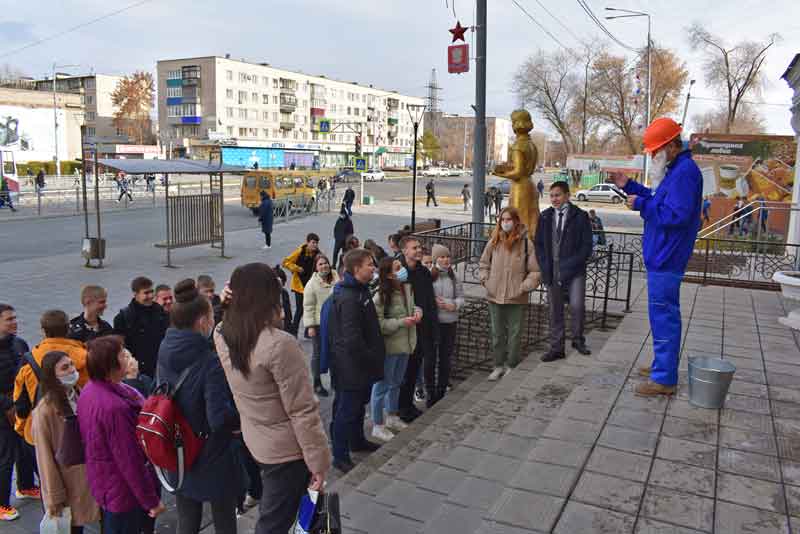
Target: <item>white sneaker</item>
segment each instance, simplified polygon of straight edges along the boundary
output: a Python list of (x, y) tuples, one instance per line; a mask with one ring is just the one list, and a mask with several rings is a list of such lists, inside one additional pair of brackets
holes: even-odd
[(505, 371), (503, 367), (496, 367), (488, 377), (488, 381), (496, 381), (503, 376)]
[(395, 435), (383, 425), (374, 425), (372, 432), (372, 437), (382, 441), (389, 442)]
[(396, 415), (387, 415), (386, 420), (386, 426), (394, 430), (404, 430), (408, 428), (408, 424), (404, 422)]
[(507, 366), (504, 369), (503, 375), (504, 377), (509, 375), (513, 369)]
[(271, 248), (269, 245), (265, 245), (261, 248), (264, 250), (267, 250)]

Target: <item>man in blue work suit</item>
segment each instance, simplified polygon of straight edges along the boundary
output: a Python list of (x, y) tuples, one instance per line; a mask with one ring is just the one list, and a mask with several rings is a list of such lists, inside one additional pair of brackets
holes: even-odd
[(702, 190), (703, 186), (702, 175), (689, 150), (684, 150), (680, 135), (682, 128), (670, 118), (658, 118), (653, 121), (644, 133), (644, 151), (652, 155), (651, 177), (655, 188), (650, 189), (620, 173), (614, 175), (614, 182), (628, 194), (627, 203), (633, 211), (638, 211), (644, 221), (643, 258), (647, 270), (649, 319), (653, 339), (654, 359), (651, 367), (640, 368), (639, 373), (650, 380), (636, 386), (636, 393), (644, 396), (673, 395), (678, 381), (678, 366), (681, 343), (680, 285), (689, 259), (692, 255), (696, 238), (701, 225)]

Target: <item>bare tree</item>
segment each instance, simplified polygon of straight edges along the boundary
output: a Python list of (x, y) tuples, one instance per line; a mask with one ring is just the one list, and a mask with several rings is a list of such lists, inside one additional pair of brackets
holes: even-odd
[(126, 132), (136, 144), (143, 144), (152, 140), (150, 116), (154, 101), (155, 91), (154, 79), (150, 73), (141, 71), (125, 77), (120, 81), (111, 96), (113, 105), (117, 108), (114, 114), (114, 126)]
[(733, 123), (728, 123), (728, 112), (726, 107), (722, 106), (718, 108), (701, 114), (697, 114), (692, 117), (695, 131), (705, 133), (756, 134), (761, 134), (766, 132), (766, 127), (765, 120), (752, 105), (742, 102), (739, 107), (736, 118)]
[(764, 85), (764, 77), (762, 69), (768, 50), (782, 38), (775, 32), (762, 41), (745, 40), (729, 46), (721, 36), (713, 35), (696, 21), (687, 31), (692, 47), (705, 53), (704, 74), (707, 85), (723, 92), (727, 100), (727, 113), (724, 133), (731, 133), (746, 94), (759, 94)]
[(575, 104), (574, 90), (576, 81), (574, 70), (576, 63), (572, 54), (562, 51), (547, 53), (540, 51), (525, 60), (515, 75), (513, 81), (513, 90), (523, 107), (530, 108), (544, 118), (559, 134), (568, 153), (576, 149), (576, 138), (570, 124), (569, 115)]
[(601, 120), (625, 141), (628, 153), (634, 154), (639, 151), (640, 142), (636, 122), (640, 116), (644, 106), (640, 99), (634, 97), (633, 71), (635, 67), (627, 65), (626, 58), (615, 56), (603, 51), (592, 65), (592, 78), (591, 85), (593, 89), (589, 99), (590, 112)]

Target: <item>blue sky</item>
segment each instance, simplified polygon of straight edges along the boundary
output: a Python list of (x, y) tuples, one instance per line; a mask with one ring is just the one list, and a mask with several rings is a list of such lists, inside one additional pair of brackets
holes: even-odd
[[(436, 68), (442, 90), (442, 108), (447, 112), (467, 114), (474, 95), (474, 74), (447, 75), (446, 48), (450, 43), (449, 28), (455, 25), (453, 6), (462, 25), (473, 24), (474, 0), (169, 0), (153, 0), (131, 10), (34, 47), (2, 57), (15, 48), (131, 4), (135, 0), (0, 0), (0, 64), (8, 63), (35, 77), (47, 74), (53, 63), (82, 65), (71, 72), (93, 71), (121, 75), (139, 69), (154, 71), (157, 59), (229, 54), (233, 57), (359, 82), (422, 96), (432, 68)], [(768, 56), (765, 73), (769, 82), (762, 96), (753, 99), (780, 105), (758, 106), (767, 121), (770, 133), (790, 134), (788, 106), (792, 94), (780, 77), (795, 53), (800, 52), (800, 4), (795, 0), (759, 2), (752, 0), (587, 0), (600, 18), (606, 6), (643, 10), (653, 14), (653, 39), (675, 50), (687, 61), (692, 77), (698, 80), (692, 96), (715, 97), (702, 81), (699, 55), (690, 51), (684, 28), (696, 20), (733, 42), (746, 38), (762, 38), (773, 31), (781, 33), (784, 39)], [(504, 116), (516, 107), (509, 86), (514, 71), (527, 55), (539, 48), (552, 49), (559, 47), (512, 4), (511, 0), (490, 0), (488, 19), (488, 113)], [(596, 41), (600, 32), (574, 0), (539, 0), (579, 37)], [(645, 20), (604, 21), (622, 41), (636, 47), (645, 43)], [(535, 0), (517, 0), (567, 47), (578, 42), (545, 12)], [(689, 116), (718, 105), (709, 101), (693, 100)]]

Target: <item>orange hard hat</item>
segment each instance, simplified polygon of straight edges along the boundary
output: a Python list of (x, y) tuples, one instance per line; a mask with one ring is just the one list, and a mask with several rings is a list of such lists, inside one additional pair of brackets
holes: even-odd
[(652, 121), (645, 131), (643, 138), (644, 150), (647, 153), (652, 153), (661, 148), (680, 135), (682, 131), (682, 127), (672, 119), (665, 117), (661, 117)]

